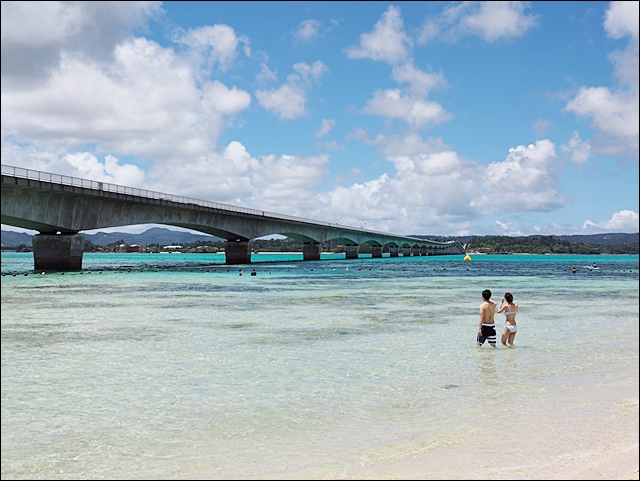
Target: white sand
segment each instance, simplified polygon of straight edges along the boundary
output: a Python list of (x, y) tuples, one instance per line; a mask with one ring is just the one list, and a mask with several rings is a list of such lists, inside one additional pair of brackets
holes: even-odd
[[(429, 449), (412, 457), (345, 471), (338, 479), (510, 479), (514, 480), (527, 479), (589, 480), (616, 479), (624, 480), (639, 479), (638, 379), (634, 379), (612, 401), (610, 393), (603, 395), (606, 399), (583, 400), (558, 404), (549, 410), (549, 415), (533, 417), (524, 412), (514, 425), (500, 425), (500, 419), (496, 417), (495, 430), (475, 433), (463, 443)], [(629, 395), (629, 388), (635, 393)]]

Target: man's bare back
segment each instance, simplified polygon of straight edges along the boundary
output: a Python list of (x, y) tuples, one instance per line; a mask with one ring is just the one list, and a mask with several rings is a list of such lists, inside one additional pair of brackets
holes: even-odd
[(481, 324), (495, 324), (495, 314), (497, 303), (490, 299), (484, 301), (480, 308), (480, 316)]

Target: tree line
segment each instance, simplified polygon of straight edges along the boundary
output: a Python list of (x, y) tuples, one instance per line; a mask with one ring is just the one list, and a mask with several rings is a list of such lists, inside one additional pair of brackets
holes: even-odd
[[(541, 254), (639, 254), (639, 243), (595, 244), (587, 244), (559, 239), (552, 236), (513, 237), (505, 236), (472, 236), (470, 240), (464, 244), (467, 252), (477, 252), (487, 254), (511, 254), (518, 253)], [(292, 239), (256, 239), (251, 242), (253, 252), (302, 252), (304, 243)], [(181, 244), (179, 251), (187, 253), (216, 253), (224, 250), (225, 241), (198, 241)], [(97, 245), (87, 240), (85, 244), (85, 252), (118, 252), (124, 241), (120, 240), (104, 246)], [(331, 253), (344, 253), (344, 246), (334, 241), (328, 241), (322, 244), (322, 252)], [(171, 250), (159, 244), (149, 244), (140, 247), (143, 252), (161, 252)], [(362, 244), (358, 251), (362, 253), (371, 253), (371, 247), (367, 244)], [(437, 241), (446, 241), (448, 238), (438, 238)], [(382, 252), (388, 252), (387, 248)]]
[[(580, 242), (573, 242), (550, 236), (537, 236), (526, 237), (490, 236), (472, 236), (467, 242), (463, 243), (467, 252), (477, 252), (485, 254), (511, 254), (518, 253), (541, 254), (577, 254), (581, 255), (596, 254), (640, 254), (639, 242), (631, 242), (608, 244), (587, 244)], [(254, 239), (251, 243), (252, 251), (257, 252), (302, 252), (304, 243), (286, 237), (285, 239)], [(225, 241), (198, 241), (180, 244), (179, 252), (187, 253), (216, 253), (224, 250)], [(94, 243), (86, 238), (84, 246), (84, 252), (131, 252), (131, 249), (123, 249), (123, 246), (131, 247), (121, 239), (103, 246)], [(328, 241), (322, 244), (322, 252), (329, 253), (345, 253), (344, 246), (334, 241)], [(140, 246), (139, 251), (144, 252), (165, 252), (175, 250), (157, 243), (152, 243)], [(32, 247), (22, 243), (15, 247), (16, 252), (31, 252)], [(360, 244), (359, 253), (371, 253), (371, 246), (367, 244)], [(432, 238), (440, 243), (451, 239), (445, 237)], [(383, 253), (388, 252), (388, 248), (384, 247)]]
[(587, 244), (559, 239), (552, 236), (511, 237), (507, 236), (473, 236), (466, 246), (468, 252), (477, 252), (491, 254), (508, 254), (519, 253), (542, 254), (639, 254), (639, 243), (593, 244)]

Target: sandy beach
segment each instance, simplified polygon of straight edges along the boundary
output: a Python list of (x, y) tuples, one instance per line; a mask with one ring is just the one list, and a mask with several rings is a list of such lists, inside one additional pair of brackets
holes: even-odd
[(494, 414), (494, 428), (471, 434), (465, 442), (427, 448), (411, 457), (365, 467), (357, 472), (345, 472), (343, 479), (492, 479), (604, 480), (608, 479), (639, 480), (638, 381), (637, 377), (619, 393), (592, 393), (590, 401), (580, 400), (558, 402), (543, 418), (524, 412), (514, 424), (502, 424), (499, 414)]

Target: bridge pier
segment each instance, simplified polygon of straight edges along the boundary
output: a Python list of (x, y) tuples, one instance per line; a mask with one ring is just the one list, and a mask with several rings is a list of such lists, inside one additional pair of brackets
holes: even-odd
[(307, 261), (308, 260), (320, 260), (321, 254), (321, 243), (304, 243), (303, 248), (303, 260)]
[(355, 245), (347, 244), (345, 248), (346, 259), (357, 259), (358, 257), (358, 246), (356, 243)]
[(390, 246), (389, 249), (390, 257), (399, 257), (399, 247), (397, 246)]
[(373, 246), (371, 247), (372, 253), (372, 258), (382, 258), (382, 246)]
[(419, 256), (421, 255), (420, 248), (419, 246), (413, 246), (411, 249), (411, 255), (414, 256)]
[(35, 270), (40, 271), (81, 271), (84, 245), (84, 238), (76, 234), (56, 234), (40, 233), (32, 236), (32, 244)]
[(403, 247), (402, 250), (403, 257), (410, 257), (411, 255), (411, 248), (409, 247)]
[(250, 264), (251, 260), (250, 241), (227, 241), (225, 244), (225, 262), (230, 265), (237, 264)]

